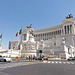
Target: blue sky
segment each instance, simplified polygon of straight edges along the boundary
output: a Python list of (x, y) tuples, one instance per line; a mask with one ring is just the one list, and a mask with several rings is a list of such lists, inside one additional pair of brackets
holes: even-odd
[(18, 39), (15, 36), (15, 35), (17, 32), (18, 31), (22, 28), (20, 27), (23, 26), (23, 29), (26, 29), (26, 25), (27, 26), (31, 24), (32, 24), (33, 29), (40, 29), (49, 27), (61, 24), (63, 19), (64, 20), (65, 20), (65, 16), (66, 16), (71, 13), (71, 15), (72, 13), (74, 17), (75, 15), (75, 0), (0, 0), (0, 34), (3, 33), (2, 43), (2, 47), (5, 49), (8, 49), (9, 41), (14, 41)]

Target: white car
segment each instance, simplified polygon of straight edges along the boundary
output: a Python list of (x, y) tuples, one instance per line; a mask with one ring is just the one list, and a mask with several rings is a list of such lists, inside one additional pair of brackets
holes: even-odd
[(7, 62), (11, 62), (13, 60), (11, 58), (5, 57), (0, 56), (0, 61)]

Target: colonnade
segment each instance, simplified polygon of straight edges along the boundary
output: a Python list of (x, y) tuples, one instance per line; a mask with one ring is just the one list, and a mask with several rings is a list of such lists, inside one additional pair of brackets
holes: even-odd
[(51, 39), (54, 37), (56, 37), (56, 35), (62, 35), (63, 31), (61, 28), (60, 30), (49, 32), (45, 33), (47, 32), (43, 33), (37, 34), (34, 34), (35, 40), (39, 40), (38, 41), (42, 39), (42, 40), (46, 40)]
[(62, 26), (64, 27), (58, 30), (54, 31), (50, 32), (52, 31), (48, 32), (43, 32), (45, 33), (41, 32), (43, 33), (34, 34), (35, 40), (39, 41), (39, 40), (43, 39), (41, 40), (45, 40), (52, 39), (54, 37), (55, 39), (56, 35), (68, 34), (72, 34), (73, 32), (73, 25), (65, 25), (67, 26)]
[(72, 34), (73, 32), (72, 28), (73, 30), (72, 25), (66, 25), (68, 26), (63, 26), (64, 34)]

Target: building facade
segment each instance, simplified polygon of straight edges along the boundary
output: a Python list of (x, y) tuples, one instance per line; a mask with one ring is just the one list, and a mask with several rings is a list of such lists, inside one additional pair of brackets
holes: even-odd
[[(30, 50), (31, 54), (32, 53), (36, 53), (33, 51), (38, 50), (42, 50), (43, 52), (43, 54), (48, 55), (56, 55), (58, 57), (63, 58), (67, 58), (73, 56), (74, 58), (75, 50), (75, 18), (71, 17), (70, 18), (66, 18), (66, 19), (62, 21), (62, 24), (55, 26), (47, 28), (41, 29), (36, 30), (31, 28), (32, 27), (23, 30), (21, 37), (21, 46), (22, 44), (21, 49), (22, 53), (27, 50)], [(32, 49), (33, 52), (31, 52)]]
[(9, 49), (20, 50), (20, 41), (9, 41)]

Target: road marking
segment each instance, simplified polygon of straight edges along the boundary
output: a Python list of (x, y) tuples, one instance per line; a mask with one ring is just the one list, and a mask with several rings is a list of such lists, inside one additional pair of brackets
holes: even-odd
[(72, 61), (71, 64), (74, 64)]
[(60, 61), (45, 61), (42, 63), (50, 63), (55, 64), (53, 63), (58, 64), (75, 64), (75, 62), (70, 62), (64, 61), (66, 62)]
[(63, 62), (63, 64), (66, 64), (66, 62)]
[(57, 63), (59, 62), (54, 62)]
[(42, 61), (45, 63), (47, 63), (47, 61)]
[(53, 63), (55, 62), (50, 62)]
[(50, 61), (47, 62), (50, 63)]
[(65, 62), (68, 64), (70, 64), (70, 62)]
[(63, 62), (58, 62), (61, 64)]

